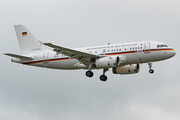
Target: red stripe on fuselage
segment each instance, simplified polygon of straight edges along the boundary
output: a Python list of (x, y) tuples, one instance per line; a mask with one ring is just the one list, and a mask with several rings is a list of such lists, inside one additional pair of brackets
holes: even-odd
[[(108, 55), (117, 55), (128, 54), (137, 53), (137, 51), (129, 51), (127, 52), (123, 52), (111, 53), (105, 54)], [(29, 65), (30, 64), (34, 64), (38, 63), (47, 62), (47, 60), (42, 61), (44, 60), (39, 60), (41, 61), (37, 61), (24, 63), (23, 64)], [(157, 51), (174, 51), (174, 49), (152, 49), (150, 50), (152, 52)], [(69, 59), (69, 57), (67, 58), (62, 58), (54, 59), (50, 59), (48, 60), (49, 62), (54, 61), (67, 60)], [(146, 52), (144, 51), (149, 52), (149, 50), (143, 50), (143, 52)], [(70, 59), (75, 59), (73, 58), (72, 58)]]

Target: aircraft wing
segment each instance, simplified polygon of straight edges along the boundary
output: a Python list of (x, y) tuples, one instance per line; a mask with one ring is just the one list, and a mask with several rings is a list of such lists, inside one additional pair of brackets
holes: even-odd
[(91, 58), (97, 58), (102, 57), (102, 56), (97, 55), (84, 52), (80, 51), (70, 48), (59, 46), (55, 45), (51, 43), (44, 43), (44, 45), (54, 48), (53, 51), (57, 52), (57, 54), (61, 54), (71, 57), (69, 58), (73, 58), (77, 59), (81, 62), (87, 66), (88, 66)]
[(34, 58), (30, 57), (21, 55), (19, 55), (8, 53), (4, 53), (4, 55), (6, 55), (17, 58), (21, 59), (32, 60)]

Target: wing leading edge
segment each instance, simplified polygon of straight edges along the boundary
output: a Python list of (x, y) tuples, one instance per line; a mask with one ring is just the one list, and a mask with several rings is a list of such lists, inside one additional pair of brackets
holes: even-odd
[(74, 58), (78, 60), (87, 66), (88, 66), (91, 61), (92, 58), (98, 58), (103, 57), (98, 55), (97, 55), (84, 52), (72, 49), (73, 48), (69, 48), (55, 45), (51, 43), (45, 43), (43, 44), (50, 47), (55, 49), (52, 50), (58, 53), (56, 54), (61, 54), (71, 57), (69, 58)]

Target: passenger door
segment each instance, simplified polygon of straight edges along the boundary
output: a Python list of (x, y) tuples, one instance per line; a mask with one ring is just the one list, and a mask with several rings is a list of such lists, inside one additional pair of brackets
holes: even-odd
[(106, 55), (106, 49), (103, 49), (103, 55)]
[(150, 53), (150, 42), (145, 42), (144, 47), (144, 53)]

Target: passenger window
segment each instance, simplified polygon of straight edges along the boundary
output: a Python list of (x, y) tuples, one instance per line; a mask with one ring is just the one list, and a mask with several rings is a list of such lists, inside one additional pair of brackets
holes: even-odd
[(58, 57), (58, 55), (54, 55), (54, 57)]

